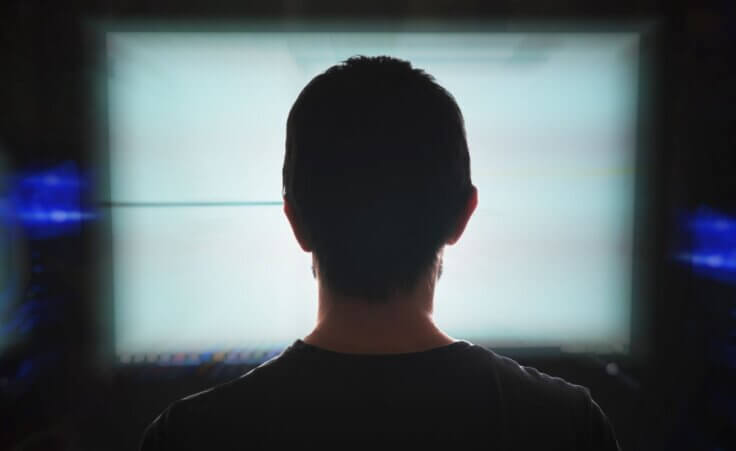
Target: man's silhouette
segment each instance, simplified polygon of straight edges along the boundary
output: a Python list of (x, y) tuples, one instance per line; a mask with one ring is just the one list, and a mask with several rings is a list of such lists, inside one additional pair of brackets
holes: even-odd
[(209, 450), (276, 449), (286, 444), (311, 445), (337, 441), (348, 449), (363, 444), (410, 449), (424, 445), (505, 450), (616, 450), (618, 446), (606, 417), (585, 388), (551, 377), (464, 340), (457, 340), (442, 332), (432, 320), (434, 287), (442, 273), (442, 248), (459, 240), (479, 200), (472, 178), (462, 115), (453, 97), (426, 73), (401, 60), (388, 57), (354, 57), (315, 77), (300, 93), (288, 116), (283, 181), (284, 212), (303, 251), (312, 253), (314, 275), (318, 284), (318, 319), (314, 330), (271, 360), (235, 380), (173, 403), (146, 430), (142, 446), (145, 451), (195, 449)]

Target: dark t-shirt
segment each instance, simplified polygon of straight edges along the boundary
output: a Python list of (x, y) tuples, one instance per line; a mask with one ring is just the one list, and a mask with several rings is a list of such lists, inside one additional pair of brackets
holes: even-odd
[(545, 374), (464, 340), (422, 352), (399, 354), (366, 355), (336, 353), (297, 340), (281, 354), (235, 380), (174, 402), (145, 431), (141, 450), (232, 450), (279, 449), (287, 444), (297, 445), (322, 444), (336, 441), (347, 447), (369, 444), (387, 448), (417, 449), (421, 446), (450, 446), (455, 449), (532, 450), (618, 450), (618, 445), (607, 418), (585, 388)]

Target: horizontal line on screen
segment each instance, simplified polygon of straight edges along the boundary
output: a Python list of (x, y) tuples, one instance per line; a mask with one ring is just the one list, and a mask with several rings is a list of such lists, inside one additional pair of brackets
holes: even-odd
[(195, 201), (189, 202), (185, 201), (181, 202), (130, 202), (110, 201), (97, 204), (103, 207), (222, 207), (257, 206), (276, 206), (283, 205), (283, 201)]

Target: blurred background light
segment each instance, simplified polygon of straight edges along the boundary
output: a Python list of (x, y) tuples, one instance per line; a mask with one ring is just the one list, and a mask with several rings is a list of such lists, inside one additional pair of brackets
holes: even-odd
[(18, 175), (13, 177), (10, 183), (8, 201), (3, 212), (5, 217), (20, 224), (30, 239), (46, 239), (77, 232), (81, 223), (87, 220), (94, 219), (95, 215), (91, 209), (83, 206), (82, 197), (90, 184), (81, 176), (74, 162), (65, 162), (54, 167)]
[(683, 239), (675, 254), (677, 260), (692, 267), (694, 273), (704, 277), (711, 278), (730, 283), (736, 283), (736, 217), (722, 213), (707, 207), (702, 207), (692, 213), (681, 215), (679, 226)]

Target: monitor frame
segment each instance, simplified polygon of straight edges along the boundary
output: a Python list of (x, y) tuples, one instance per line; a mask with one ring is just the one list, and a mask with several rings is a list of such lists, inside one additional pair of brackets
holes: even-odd
[(658, 109), (659, 101), (655, 83), (660, 44), (656, 23), (650, 20), (552, 20), (548, 21), (536, 20), (414, 19), (361, 18), (347, 16), (340, 18), (320, 19), (298, 18), (294, 19), (196, 20), (169, 21), (156, 19), (90, 20), (87, 24), (87, 32), (91, 37), (95, 79), (92, 96), (94, 116), (100, 119), (97, 124), (95, 164), (98, 169), (97, 202), (101, 213), (96, 228), (100, 250), (99, 285), (93, 288), (92, 299), (99, 299), (94, 317), (99, 318), (97, 360), (102, 367), (189, 366), (212, 362), (241, 367), (254, 367), (277, 354), (277, 349), (258, 356), (239, 356), (205, 360), (186, 357), (182, 360), (163, 363), (154, 358), (144, 358), (122, 364), (115, 354), (114, 331), (112, 230), (109, 206), (103, 199), (109, 199), (110, 189), (106, 79), (105, 35), (109, 32), (164, 31), (237, 33), (259, 31), (300, 32), (305, 31), (330, 31), (489, 32), (500, 33), (541, 32), (597, 33), (606, 32), (634, 32), (639, 34), (639, 78), (635, 159), (634, 220), (632, 252), (631, 309), (629, 349), (627, 353), (599, 354), (568, 352), (555, 347), (492, 348), (497, 352), (513, 358), (539, 360), (576, 359), (587, 356), (593, 362), (621, 362), (638, 367), (642, 366), (650, 354), (652, 312), (658, 275), (655, 268), (663, 244), (659, 238), (662, 216), (659, 210), (661, 191), (660, 186), (657, 141), (660, 113)]

